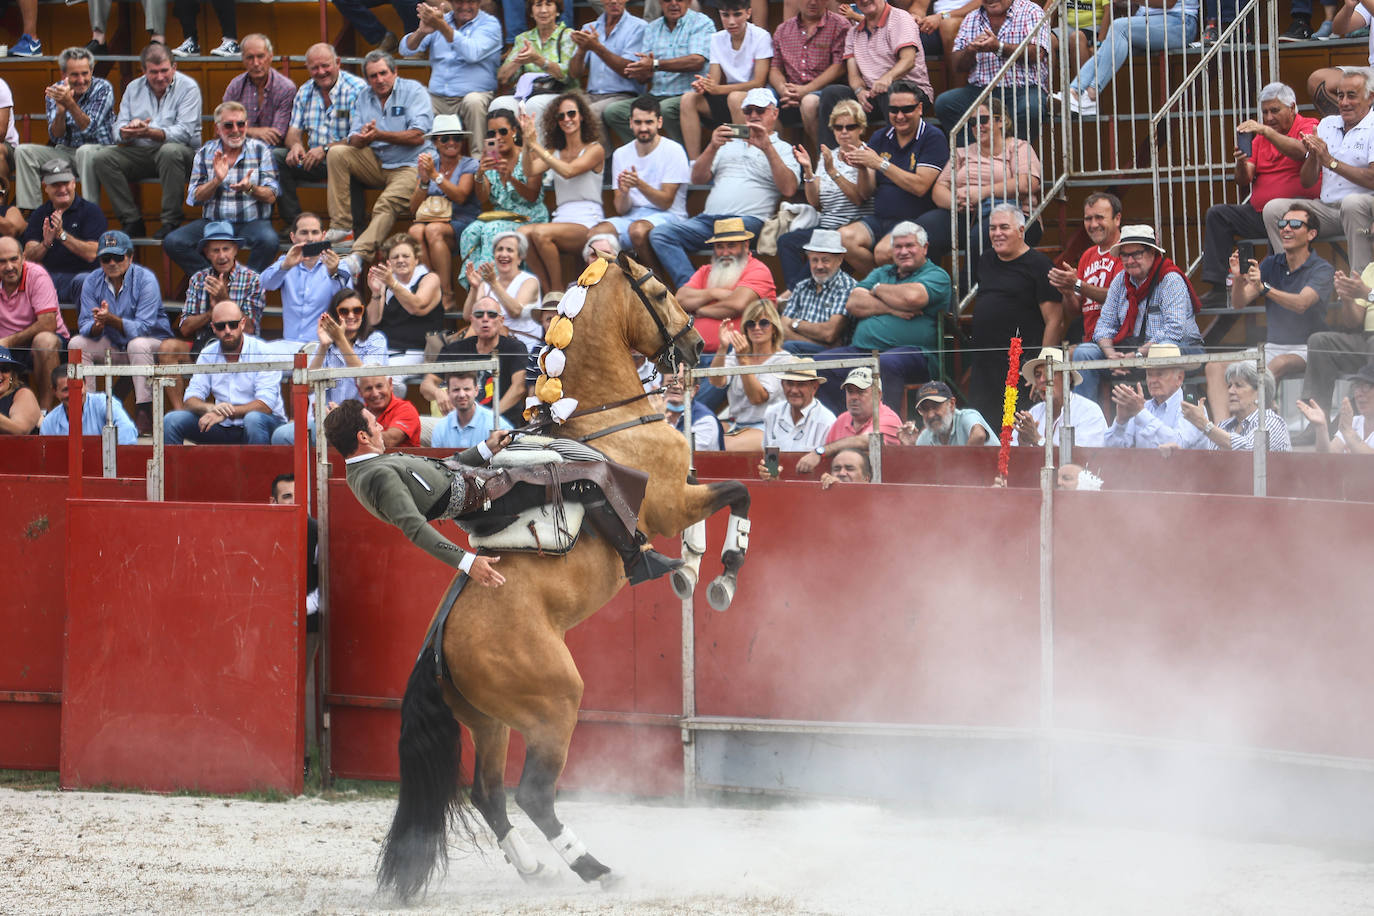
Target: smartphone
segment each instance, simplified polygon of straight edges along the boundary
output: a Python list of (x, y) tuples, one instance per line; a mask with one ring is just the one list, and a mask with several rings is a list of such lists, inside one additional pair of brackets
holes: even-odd
[(495, 138), (485, 139), (485, 147), (487, 156), (491, 157), (495, 157), (496, 153), (496, 142)]
[(1255, 254), (1254, 245), (1252, 242), (1238, 242), (1236, 248), (1239, 259), (1239, 265), (1241, 273), (1247, 272)]
[(1237, 132), (1237, 145), (1244, 154), (1248, 157), (1253, 156), (1253, 146), (1254, 134), (1246, 132)]
[(780, 448), (775, 446), (765, 448), (765, 466), (770, 476), (777, 477), (779, 474), (779, 458)]
[(1191, 391), (1186, 391), (1184, 395), (1184, 400), (1191, 404), (1197, 404), (1197, 398), (1195, 393)]
[(742, 124), (729, 124), (731, 135), (735, 138), (745, 140), (749, 139), (750, 133), (749, 126)]
[(305, 244), (302, 248), (302, 254), (307, 257), (312, 257), (320, 254), (331, 247), (329, 241), (319, 241)]

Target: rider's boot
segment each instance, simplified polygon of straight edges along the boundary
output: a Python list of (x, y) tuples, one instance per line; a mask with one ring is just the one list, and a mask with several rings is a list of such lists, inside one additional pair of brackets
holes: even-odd
[(644, 549), (647, 539), (637, 528), (632, 531), (627, 530), (623, 522), (606, 500), (602, 498), (593, 502), (585, 503), (586, 519), (621, 555), (626, 575), (632, 585), (658, 578), (681, 566), (682, 560), (666, 556), (651, 548)]

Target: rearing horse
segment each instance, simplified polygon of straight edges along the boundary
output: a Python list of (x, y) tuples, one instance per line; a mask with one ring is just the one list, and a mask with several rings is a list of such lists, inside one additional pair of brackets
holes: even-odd
[[(583, 682), (564, 641), (565, 633), (604, 606), (626, 583), (621, 557), (607, 541), (585, 535), (562, 558), (510, 553), (503, 558), (504, 587), (463, 589), (442, 629), (443, 666), (426, 646), (412, 671), (403, 700), (399, 751), (401, 780), (398, 807), (378, 861), (379, 886), (408, 900), (426, 886), (436, 866), (447, 861), (447, 830), (460, 823), (470, 840), (475, 837), (459, 784), (460, 722), (470, 729), (476, 753), (471, 799), (519, 874), (529, 879), (541, 864), (507, 817), (504, 777), (511, 728), (522, 733), (528, 752), (515, 800), (577, 875), (587, 882), (611, 878), (610, 872), (555, 815), (555, 786), (564, 767), (583, 692)], [(674, 573), (673, 587), (680, 597), (690, 597), (705, 548), (704, 519), (728, 504), (732, 516), (722, 557), (726, 572), (713, 583), (708, 596), (717, 610), (728, 606), (747, 546), (749, 493), (740, 481), (700, 484), (689, 482), (690, 454), (684, 437), (664, 422), (638, 422), (649, 413), (631, 351), (647, 354), (666, 372), (676, 363), (696, 366), (703, 341), (672, 294), (652, 274), (623, 253), (588, 290), (584, 307), (576, 318), (561, 377), (565, 393), (587, 407), (621, 403), (605, 411), (574, 414), (557, 433), (569, 438), (590, 438), (611, 459), (650, 474), (638, 524), (649, 537), (686, 534), (685, 566)]]

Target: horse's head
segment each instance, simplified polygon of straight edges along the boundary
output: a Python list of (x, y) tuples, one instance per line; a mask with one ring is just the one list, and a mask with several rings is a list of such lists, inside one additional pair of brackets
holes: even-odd
[(704, 344), (702, 337), (693, 327), (693, 322), (667, 287), (649, 270), (622, 251), (615, 259), (631, 292), (627, 320), (630, 346), (648, 357), (666, 375), (671, 374), (680, 363), (692, 369), (697, 366)]

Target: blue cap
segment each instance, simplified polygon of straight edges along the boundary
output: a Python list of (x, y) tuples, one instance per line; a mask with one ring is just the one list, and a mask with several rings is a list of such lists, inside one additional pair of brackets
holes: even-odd
[(209, 241), (224, 240), (231, 241), (242, 248), (244, 240), (234, 235), (233, 225), (227, 221), (218, 220), (207, 222), (204, 226), (200, 246), (202, 250)]
[(126, 233), (116, 230), (111, 230), (101, 234), (98, 241), (99, 247), (97, 253), (97, 257), (112, 253), (114, 254), (127, 255), (133, 251), (133, 245), (131, 239)]
[(11, 356), (11, 351), (4, 346), (0, 346), (0, 369), (12, 367), (20, 371), (24, 371), (26, 367)]

